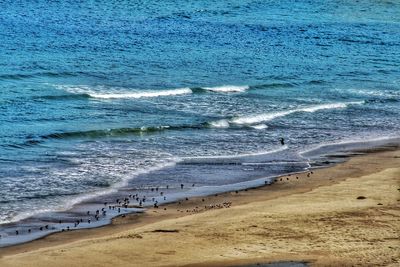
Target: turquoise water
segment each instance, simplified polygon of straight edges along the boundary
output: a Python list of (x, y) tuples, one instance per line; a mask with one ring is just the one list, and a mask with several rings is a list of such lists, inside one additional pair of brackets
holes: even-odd
[[(15, 228), (25, 233), (28, 226), (33, 229), (45, 221), (54, 220), (73, 221), (89, 205), (120, 198), (128, 193), (156, 195), (149, 189), (158, 186), (171, 190), (169, 199), (183, 197), (178, 192), (192, 195), (201, 194), (266, 177), (302, 170), (311, 164), (300, 152), (328, 144), (393, 137), (400, 134), (400, 4), (395, 1), (333, 1), (324, 1), (206, 1), (84, 1), (80, 4), (73, 1), (1, 1), (0, 6), (0, 185), (0, 236), (13, 238)], [(285, 138), (285, 146), (281, 145), (279, 138)], [(181, 182), (186, 186), (179, 192)]]

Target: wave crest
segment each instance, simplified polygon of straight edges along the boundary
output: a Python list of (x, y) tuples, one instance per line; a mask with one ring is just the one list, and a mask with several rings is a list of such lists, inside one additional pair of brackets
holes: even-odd
[(186, 94), (191, 94), (192, 90), (189, 88), (182, 88), (165, 90), (143, 91), (134, 91), (130, 92), (122, 91), (117, 91), (113, 89), (109, 90), (110, 92), (105, 93), (98, 90), (104, 91), (104, 87), (97, 87), (93, 88), (88, 86), (74, 86), (58, 85), (55, 87), (76, 95), (86, 95), (92, 98), (107, 99), (114, 99), (137, 98), (145, 98), (165, 96), (181, 95)]
[(223, 85), (225, 86), (209, 87), (202, 87), (202, 89), (209, 91), (226, 93), (233, 92), (243, 92), (249, 89), (250, 87), (247, 85), (242, 86), (228, 85)]
[(182, 89), (177, 89), (154, 91), (150, 91), (119, 93), (109, 93), (105, 94), (97, 93), (89, 93), (90, 96), (94, 98), (107, 99), (114, 99), (135, 98), (148, 98), (152, 97), (169, 96), (179, 95), (190, 94), (193, 92), (190, 88), (180, 88)]
[[(303, 112), (315, 112), (320, 110), (329, 109), (339, 109), (348, 107), (350, 105), (359, 105), (364, 103), (364, 100), (359, 102), (335, 103), (323, 104), (312, 106), (283, 111), (274, 112), (261, 114), (257, 115), (243, 116), (234, 118), (229, 120), (228, 124), (246, 125), (261, 124), (259, 123), (270, 121), (277, 118), (286, 116), (294, 113)], [(219, 125), (226, 122), (219, 121), (215, 122), (209, 124), (211, 125)]]
[[(222, 93), (243, 92), (251, 87), (247, 85), (243, 86), (229, 85), (213, 87), (208, 87), (188, 88), (190, 87), (172, 89), (158, 90), (135, 90), (129, 91), (125, 88), (108, 88), (101, 86), (94, 86), (94, 87), (83, 85), (55, 85), (55, 87), (62, 90), (72, 94), (81, 96), (85, 97), (101, 99), (130, 99), (147, 98), (182, 95), (195, 93), (214, 92)], [(47, 99), (59, 98), (59, 96), (46, 96)], [(66, 98), (66, 95), (61, 97)]]
[(222, 119), (222, 120), (210, 122), (209, 125), (214, 128), (227, 128), (231, 125), (229, 125), (229, 121), (225, 119)]

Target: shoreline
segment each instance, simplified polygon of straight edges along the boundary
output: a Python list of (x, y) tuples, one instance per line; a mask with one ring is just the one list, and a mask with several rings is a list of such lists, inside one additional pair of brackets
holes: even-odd
[[(201, 187), (183, 193), (176, 191), (168, 194), (169, 201), (163, 200), (161, 196), (153, 198), (153, 204), (156, 199), (159, 205), (164, 205), (178, 202), (186, 198), (204, 197), (236, 191), (240, 191), (252, 188), (257, 188), (274, 183), (277, 178), (288, 175), (294, 175), (316, 169), (331, 167), (343, 162), (353, 156), (361, 155), (370, 152), (384, 151), (394, 149), (400, 147), (400, 137), (396, 136), (387, 136), (389, 137), (368, 139), (365, 141), (356, 140), (343, 142), (329, 143), (299, 152), (299, 156), (305, 159), (309, 166), (299, 170), (273, 175), (224, 185), (206, 186), (207, 190)], [(87, 202), (73, 200), (74, 204), (69, 208), (65, 210), (55, 211), (53, 215), (48, 215), (54, 220), (43, 218), (42, 225), (37, 222), (33, 221), (33, 226), (29, 220), (35, 217), (28, 217), (17, 222), (11, 222), (5, 225), (11, 226), (8, 230), (9, 235), (11, 232), (10, 238), (0, 232), (0, 249), (7, 247), (19, 245), (41, 239), (53, 234), (66, 231), (73, 227), (73, 231), (92, 229), (106, 226), (112, 224), (113, 219), (123, 215), (132, 214), (141, 214), (147, 209), (153, 207), (152, 203), (140, 206), (132, 204), (117, 213), (110, 209), (111, 217), (96, 221), (90, 216), (85, 215), (87, 210), (99, 210), (103, 208), (104, 201), (99, 199), (95, 200), (95, 197), (86, 196)], [(286, 145), (282, 148), (262, 153), (248, 154), (244, 154), (234, 157), (241, 158), (272, 154), (286, 150)], [(83, 224), (74, 225), (72, 220), (68, 217), (68, 213), (75, 214), (77, 220), (84, 221)], [(120, 192), (120, 196), (116, 195), (114, 199), (127, 196), (128, 192)], [(47, 223), (45, 232), (39, 231), (41, 226)], [(89, 221), (92, 219), (91, 223), (85, 225), (85, 216)], [(12, 235), (13, 226), (16, 233), (20, 233), (16, 235)], [(215, 158), (222, 158), (224, 159), (232, 157), (219, 156)], [(62, 223), (57, 223), (63, 221), (63, 216), (66, 216), (66, 221)], [(36, 231), (30, 232), (31, 227), (36, 228)], [(124, 188), (122, 187), (118, 189), (109, 189), (118, 191)], [(106, 196), (108, 193), (100, 194), (95, 194)], [(22, 226), (22, 233), (18, 226)], [(111, 200), (106, 198), (105, 203)], [(297, 165), (300, 162), (292, 162)], [(276, 164), (271, 161), (270, 165)], [(246, 161), (242, 165), (246, 165)], [(131, 193), (135, 193), (134, 189)]]
[[(112, 224), (97, 228), (78, 230), (61, 233), (55, 233), (34, 241), (14, 246), (0, 248), (0, 262), (2, 266), (13, 266), (13, 260), (23, 259), (25, 254), (34, 254), (41, 251), (52, 251), (54, 246), (59, 247), (73, 247), (81, 243), (91, 243), (99, 240), (107, 243), (107, 239), (114, 236), (123, 235), (127, 232), (150, 228), (160, 224), (183, 220), (191, 222), (196, 221), (196, 217), (213, 217), (212, 213), (228, 213), (232, 210), (254, 205), (265, 202), (272, 202), (298, 195), (304, 195), (320, 188), (331, 187), (340, 184), (348, 179), (353, 179), (381, 172), (399, 165), (400, 159), (399, 150), (383, 152), (379, 148), (364, 155), (352, 157), (347, 161), (331, 167), (311, 170), (315, 173), (308, 177), (307, 173), (302, 173), (283, 176), (282, 180), (271, 185), (234, 192), (224, 193), (206, 197), (197, 197), (184, 201), (162, 205), (157, 209), (153, 208), (149, 209), (143, 214), (132, 214), (118, 217), (112, 220)], [(226, 261), (215, 261), (211, 264), (226, 266), (244, 264), (251, 264), (257, 262), (250, 259), (242, 259), (240, 257), (232, 262)], [(311, 258), (291, 257), (281, 258), (267, 257), (261, 263), (292, 260), (303, 262), (314, 262)], [(171, 229), (151, 233), (157, 235), (161, 238), (167, 234), (180, 233), (181, 230)], [(202, 267), (202, 263), (189, 261), (185, 264)], [(370, 164), (373, 168), (361, 168), (366, 163)], [(175, 262), (170, 264), (186, 265), (181, 263)], [(203, 208), (210, 205), (215, 205), (208, 208)], [(374, 163), (379, 160), (379, 164)], [(329, 178), (325, 179), (328, 174)]]
[[(168, 193), (168, 202), (159, 197), (154, 198), (160, 205), (164, 205), (176, 203), (186, 198), (201, 198), (217, 194), (221, 194), (249, 189), (259, 188), (265, 185), (273, 184), (276, 179), (282, 176), (294, 175), (317, 169), (332, 167), (345, 161), (352, 157), (369, 153), (392, 150), (400, 147), (400, 137), (396, 136), (369, 139), (366, 141), (355, 140), (344, 142), (330, 143), (318, 146), (311, 149), (299, 152), (300, 157), (304, 158), (308, 162), (308, 166), (301, 170), (268, 176), (246, 181), (222, 185), (208, 187), (207, 189), (197, 188), (192, 193), (192, 190), (182, 193), (177, 191), (171, 194)], [(16, 246), (45, 238), (47, 236), (63, 232), (71, 227), (72, 221), (67, 218), (67, 222), (58, 225), (59, 218), (49, 221), (49, 226), (43, 233), (38, 231), (27, 234), (25, 233), (21, 235), (20, 229), (14, 228), (20, 232), (17, 236), (19, 240), (9, 241), (4, 235), (2, 239), (0, 234), (0, 249), (12, 246)], [(150, 203), (139, 208), (139, 204), (135, 205), (134, 204), (128, 205), (128, 208), (121, 209), (121, 213), (111, 214), (111, 218), (107, 218), (96, 222), (90, 215), (86, 219), (93, 219), (91, 224), (82, 226), (74, 226), (73, 231), (82, 231), (104, 227), (111, 225), (114, 219), (121, 216), (125, 216), (129, 214), (138, 215), (142, 214), (154, 205)], [(69, 212), (76, 213), (82, 213), (81, 216), (85, 216), (82, 207), (89, 208), (100, 210), (103, 206), (103, 201), (96, 201), (100, 203), (94, 204), (90, 202), (79, 202), (75, 204), (70, 208), (66, 210), (60, 211), (60, 214)], [(286, 147), (264, 153), (250, 154), (243, 154), (237, 157), (242, 157), (274, 154), (288, 149)], [(18, 222), (11, 223), (8, 225), (16, 225), (21, 224), (26, 231), (30, 217)], [(37, 230), (44, 225), (36, 225)], [(309, 165), (313, 160), (315, 165)], [(48, 220), (46, 218), (43, 224)], [(225, 159), (227, 157), (221, 156)], [(322, 164), (323, 158), (325, 160)], [(92, 197), (85, 197), (89, 199)], [(88, 206), (93, 205), (93, 207)]]

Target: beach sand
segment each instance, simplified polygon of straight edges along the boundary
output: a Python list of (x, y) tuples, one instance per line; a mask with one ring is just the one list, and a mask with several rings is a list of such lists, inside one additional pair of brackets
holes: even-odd
[(316, 170), (308, 178), (306, 173), (282, 177), (282, 180), (272, 185), (244, 191), (221, 194), (204, 198), (198, 198), (162, 206), (158, 209), (150, 209), (143, 215), (130, 215), (123, 218), (116, 218), (112, 225), (96, 229), (82, 230), (55, 234), (26, 244), (0, 249), (0, 267), (17, 266), (154, 266), (244, 266), (253, 264), (286, 261), (306, 262), (313, 266), (399, 266), (400, 262), (400, 190), (400, 150), (395, 151), (375, 152), (353, 158), (346, 162), (333, 167)]

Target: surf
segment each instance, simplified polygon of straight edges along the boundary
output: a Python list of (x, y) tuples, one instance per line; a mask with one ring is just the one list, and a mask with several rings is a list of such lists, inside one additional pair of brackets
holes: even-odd
[(100, 99), (108, 100), (119, 99), (129, 99), (152, 98), (185, 95), (207, 93), (207, 92), (222, 93), (242, 93), (250, 89), (250, 86), (246, 85), (227, 85), (211, 87), (188, 87), (158, 90), (125, 88), (115, 87), (96, 86), (80, 85), (53, 85), (54, 87), (70, 94), (70, 96), (66, 95), (44, 96), (40, 98), (53, 99), (73, 99), (74, 97)]
[(128, 99), (149, 98), (181, 95), (192, 94), (192, 90), (189, 88), (184, 88), (161, 90), (150, 90), (136, 91), (138, 90), (127, 91), (127, 89), (113, 88), (107, 88), (103, 86), (95, 86), (93, 87), (85, 85), (69, 86), (71, 85), (56, 85), (55, 88), (65, 91), (74, 95), (87, 96), (90, 98), (105, 99)]
[(223, 85), (225, 86), (207, 87), (201, 87), (203, 90), (215, 92), (222, 93), (239, 93), (244, 92), (250, 88), (248, 85), (241, 86), (231, 85)]
[(360, 105), (364, 103), (364, 101), (357, 101), (359, 102), (336, 103), (321, 104), (317, 105), (298, 108), (290, 110), (279, 111), (275, 112), (266, 113), (244, 116), (235, 117), (229, 120), (221, 120), (209, 123), (210, 125), (215, 127), (219, 127), (223, 126), (224, 128), (228, 127), (233, 124), (234, 125), (253, 125), (255, 124), (263, 126), (254, 126), (254, 128), (259, 129), (265, 129), (266, 127), (260, 123), (271, 121), (278, 118), (287, 116), (291, 114), (305, 112), (311, 113), (316, 112), (321, 110), (338, 109), (343, 109), (349, 106), (354, 105)]
[(92, 98), (107, 99), (114, 99), (135, 98), (150, 98), (168, 96), (184, 95), (188, 94), (192, 94), (192, 90), (189, 88), (182, 88), (180, 89), (165, 90), (155, 91), (147, 91), (127, 93), (109, 93), (105, 94), (99, 93), (89, 93), (89, 94)]

